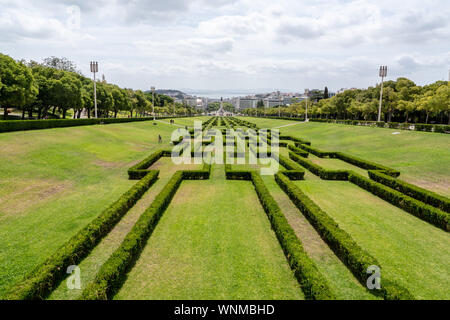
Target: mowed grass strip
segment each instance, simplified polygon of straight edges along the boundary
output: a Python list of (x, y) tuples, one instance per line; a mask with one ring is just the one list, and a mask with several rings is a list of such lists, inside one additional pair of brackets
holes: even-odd
[(423, 221), (346, 181), (307, 180), (295, 182), (298, 187), (338, 223), (341, 228), (348, 232), (357, 243), (375, 257), (381, 263), (383, 280), (383, 273), (388, 274), (391, 279), (396, 280), (413, 294), (417, 299), (450, 299), (450, 278), (449, 274), (450, 258), (450, 235), (446, 232)]
[(263, 176), (264, 181), (271, 194), (277, 202), (289, 223), (297, 235), (310, 258), (313, 260), (323, 276), (327, 279), (330, 286), (335, 294), (337, 299), (349, 300), (372, 299), (378, 299), (361, 285), (346, 266), (339, 259), (323, 240), (313, 227), (278, 185), (272, 176)]
[(164, 157), (148, 168), (154, 170), (160, 170), (159, 179), (144, 195), (137, 203), (120, 221), (114, 228), (94, 249), (78, 266), (81, 272), (81, 289), (68, 289), (66, 277), (60, 284), (51, 294), (48, 298), (50, 300), (71, 300), (79, 298), (84, 288), (95, 279), (95, 276), (103, 264), (107, 261), (110, 256), (121, 244), (126, 235), (130, 231), (141, 215), (150, 205), (155, 198), (177, 170), (194, 170), (201, 169), (202, 165), (189, 164), (185, 164), (174, 166), (170, 158)]
[(140, 258), (129, 274), (124, 284), (114, 299), (304, 299), (303, 294), (291, 270), (272, 230), (251, 183), (244, 181), (227, 181), (222, 174), (216, 174), (222, 167), (217, 167), (210, 181), (184, 181), (175, 197), (150, 238)]
[[(50, 255), (131, 187), (135, 182), (128, 180), (127, 169), (144, 158), (157, 149), (171, 147), (168, 143), (174, 127), (163, 123), (154, 126), (151, 121), (143, 122), (63, 128), (0, 134), (0, 298), (7, 289)], [(164, 145), (158, 144), (158, 134), (162, 134)]]
[[(400, 179), (404, 180), (448, 197), (450, 196), (450, 134), (445, 134), (409, 131), (358, 126), (318, 123), (311, 122), (279, 129), (283, 135), (290, 135), (312, 141), (312, 146), (324, 151), (340, 151), (399, 170), (401, 172)], [(258, 123), (259, 118), (252, 121)], [(392, 134), (397, 131), (400, 134)]]

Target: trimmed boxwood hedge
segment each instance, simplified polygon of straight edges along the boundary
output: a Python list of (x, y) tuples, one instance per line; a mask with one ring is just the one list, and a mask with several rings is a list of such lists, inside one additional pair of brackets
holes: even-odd
[(288, 145), (288, 149), (294, 153), (305, 158), (308, 158), (309, 154), (308, 152), (297, 147), (293, 145)]
[(274, 231), (290, 265), (307, 299), (323, 300), (336, 298), (324, 276), (320, 272), (315, 264), (307, 254), (304, 249), (300, 241), (294, 231), (281, 211), (278, 205), (269, 192), (259, 174), (255, 172), (251, 172), (251, 179), (259, 199), (268, 217)]
[(432, 224), (446, 231), (450, 231), (450, 214), (447, 213), (432, 206), (410, 197), (396, 190), (390, 188), (380, 183), (371, 180), (351, 171), (349, 173), (349, 181), (374, 194), (388, 202), (419, 218)]
[(183, 180), (183, 171), (178, 171), (172, 177), (160, 193), (156, 197), (149, 207), (140, 217), (132, 229), (126, 236), (119, 248), (116, 249), (106, 262), (102, 265), (93, 282), (84, 289), (80, 299), (85, 300), (108, 300), (119, 289), (126, 273), (139, 256), (147, 241), (165, 210), (168, 206), (177, 191)]
[(132, 180), (138, 180), (142, 178), (150, 171), (148, 168), (158, 161), (161, 157), (167, 156), (171, 156), (171, 151), (169, 150), (160, 150), (155, 152), (145, 159), (137, 164), (131, 167), (128, 171), (129, 179)]
[(370, 179), (383, 184), (396, 190), (401, 192), (406, 195), (442, 210), (446, 212), (450, 212), (450, 199), (446, 197), (425, 189), (419, 187), (401, 180), (396, 179), (389, 176), (380, 171), (372, 170), (368, 171)]
[(350, 155), (340, 152), (335, 152), (335, 157), (346, 162), (367, 170), (381, 170), (385, 172), (387, 174), (393, 177), (398, 177), (401, 173), (397, 170), (372, 162)]
[(19, 282), (11, 288), (5, 298), (13, 300), (36, 299), (44, 299), (66, 274), (66, 270), (68, 266), (78, 264), (83, 258), (87, 256), (103, 237), (107, 235), (117, 223), (136, 203), (149, 188), (154, 184), (158, 177), (159, 171), (150, 171), (138, 182), (115, 202), (62, 246), (42, 264), (37, 267)]
[(314, 174), (325, 180), (341, 180), (345, 181), (348, 180), (348, 170), (326, 170), (320, 166), (314, 163), (309, 160), (303, 158), (292, 152), (289, 152), (289, 157), (296, 162), (310, 171)]
[[(153, 117), (147, 117), (145, 118), (106, 118), (76, 119), (60, 119), (38, 120), (12, 120), (0, 121), (0, 132), (6, 132), (45, 129), (67, 127), (80, 126), (91, 125), (104, 124), (123, 123), (127, 122), (148, 121), (153, 121)], [(174, 118), (172, 117), (158, 117), (157, 119)]]
[(314, 148), (308, 145), (304, 145), (300, 143), (296, 143), (296, 147), (298, 147), (321, 158), (329, 157), (330, 158), (335, 158), (335, 152), (324, 152), (316, 148)]
[[(288, 195), (291, 200), (306, 217), (324, 240), (355, 276), (365, 287), (368, 276), (366, 272), (368, 267), (372, 265), (380, 266), (379, 262), (367, 252), (360, 247), (347, 232), (340, 228), (337, 223), (308, 197), (294, 184), (279, 172), (275, 177), (276, 181), (284, 192)], [(370, 291), (375, 294), (381, 295), (386, 299), (415, 299), (408, 291), (392, 281), (383, 276), (382, 283), (382, 289), (379, 291)]]

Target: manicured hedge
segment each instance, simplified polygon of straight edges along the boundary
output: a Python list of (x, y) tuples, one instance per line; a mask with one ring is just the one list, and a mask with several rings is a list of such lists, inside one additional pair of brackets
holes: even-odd
[(383, 184), (400, 192), (406, 195), (442, 210), (446, 212), (450, 212), (450, 199), (446, 197), (440, 195), (433, 192), (408, 183), (404, 181), (393, 178), (387, 175), (382, 172), (373, 170), (368, 170), (369, 177), (373, 180)]
[(103, 237), (108, 234), (117, 223), (136, 203), (142, 196), (154, 183), (157, 179), (159, 171), (151, 171), (137, 183), (114, 203), (68, 241), (42, 264), (36, 268), (13, 287), (6, 296), (6, 299), (16, 300), (33, 299), (44, 299), (66, 274), (67, 267), (71, 265), (76, 265), (86, 256), (87, 256)]
[(225, 174), (227, 179), (230, 180), (251, 180), (251, 171), (247, 170), (232, 170), (232, 166), (230, 164), (226, 164), (225, 167)]
[(88, 285), (83, 291), (81, 298), (83, 300), (105, 300), (111, 298), (114, 293), (120, 288), (125, 275), (129, 269), (137, 259), (164, 212), (174, 196), (183, 180), (183, 171), (178, 171), (172, 177), (160, 193), (156, 197), (148, 209), (141, 215), (139, 219), (125, 238), (120, 246), (101, 267), (93, 282)]
[(262, 179), (258, 173), (252, 171), (251, 178), (259, 199), (268, 217), (274, 231), (293, 271), (301, 286), (306, 298), (315, 300), (336, 299), (336, 298), (324, 276), (320, 272), (315, 264), (307, 254), (297, 236), (266, 187)]
[(393, 177), (398, 177), (401, 173), (397, 170), (381, 165), (377, 163), (371, 162), (357, 157), (340, 152), (335, 152), (335, 157), (349, 163), (364, 169), (369, 170), (381, 170), (385, 172), (387, 174)]
[(335, 158), (335, 152), (325, 152), (318, 149), (310, 146), (308, 145), (304, 145), (300, 143), (296, 143), (296, 147), (298, 147), (321, 158), (325, 158), (327, 157), (331, 158)]
[(297, 147), (293, 145), (288, 145), (288, 149), (294, 153), (305, 158), (308, 158), (309, 154), (308, 152)]
[(171, 151), (169, 150), (161, 150), (155, 152), (145, 159), (137, 164), (131, 167), (128, 171), (129, 179), (132, 180), (138, 180), (145, 176), (150, 170), (148, 168), (159, 160), (161, 157), (166, 156), (171, 156)]
[(447, 213), (432, 206), (410, 197), (396, 190), (390, 188), (380, 183), (375, 182), (351, 171), (349, 173), (349, 181), (374, 194), (388, 202), (423, 220), (428, 222), (446, 231), (450, 231), (450, 214)]
[[(367, 252), (360, 247), (347, 232), (340, 228), (337, 223), (308, 197), (294, 184), (286, 177), (279, 173), (275, 175), (276, 181), (289, 197), (291, 200), (306, 217), (324, 240), (355, 276), (359, 280), (363, 286), (366, 286), (367, 276), (367, 268), (372, 265), (380, 266), (379, 262)], [(405, 289), (388, 279), (384, 276), (382, 280), (382, 288), (380, 292), (372, 291), (372, 293), (381, 295), (386, 299), (413, 299), (413, 296)]]
[(348, 180), (348, 170), (326, 170), (320, 166), (314, 163), (309, 160), (303, 158), (292, 152), (289, 152), (289, 157), (296, 162), (310, 171), (314, 174), (325, 180), (341, 180), (345, 181)]
[[(36, 130), (54, 128), (67, 127), (80, 126), (102, 124), (124, 123), (126, 122), (149, 121), (153, 121), (153, 117), (147, 117), (145, 118), (104, 118), (98, 119), (94, 118), (88, 119), (61, 119), (39, 120), (14, 120), (0, 121), (0, 133), (3, 132), (21, 131), (30, 130)], [(158, 119), (174, 118), (172, 117), (159, 117)]]
[(311, 142), (306, 140), (291, 136), (287, 135), (280, 135), (279, 139), (282, 140), (290, 140), (295, 142), (296, 143), (304, 144), (309, 145), (311, 145)]

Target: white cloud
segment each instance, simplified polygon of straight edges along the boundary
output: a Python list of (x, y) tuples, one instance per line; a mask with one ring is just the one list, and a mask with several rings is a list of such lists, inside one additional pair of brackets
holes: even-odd
[(447, 74), (450, 63), (450, 21), (450, 3), (446, 0), (411, 0), (406, 4), (390, 0), (336, 0), (324, 1), (302, 0), (259, 1), (245, 0), (228, 1), (224, 0), (99, 0), (95, 2), (84, 0), (41, 1), (21, 0), (0, 0), (0, 40), (2, 51), (18, 59), (22, 58), (39, 60), (50, 55), (65, 56), (74, 61), (88, 74), (88, 62), (92, 59), (99, 59), (101, 71), (109, 79), (125, 87), (146, 88), (150, 82), (169, 88), (213, 88), (217, 87), (250, 89), (257, 87), (267, 87), (297, 89), (327, 86), (336, 89), (343, 87), (363, 87), (377, 82), (377, 67), (386, 63), (390, 68), (389, 76), (410, 76), (418, 83), (436, 80)]

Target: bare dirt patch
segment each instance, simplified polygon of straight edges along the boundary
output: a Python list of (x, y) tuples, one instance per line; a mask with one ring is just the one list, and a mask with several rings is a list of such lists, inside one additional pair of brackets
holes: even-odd
[(5, 191), (0, 194), (0, 212), (4, 214), (0, 218), (1, 219), (10, 215), (19, 215), (25, 213), (30, 208), (36, 205), (43, 203), (60, 195), (71, 187), (71, 183), (66, 181), (42, 180), (25, 180), (21, 179), (20, 181), (9, 181), (11, 192)]

